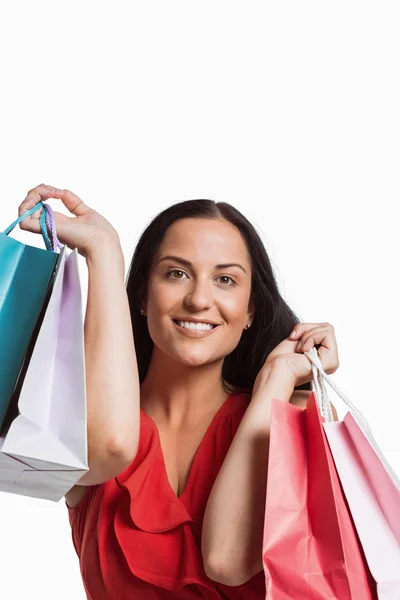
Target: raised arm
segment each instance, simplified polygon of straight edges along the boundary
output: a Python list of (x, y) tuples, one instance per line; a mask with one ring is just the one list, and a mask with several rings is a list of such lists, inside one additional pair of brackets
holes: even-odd
[(88, 298), (85, 320), (85, 348), (88, 413), (88, 436), (90, 472), (81, 480), (81, 484), (91, 484), (92, 480), (107, 479), (133, 460), (137, 450), (139, 431), (140, 386), (128, 300), (124, 280), (124, 259), (121, 249), (111, 244), (103, 243), (87, 259), (89, 275)]
[(86, 486), (98, 484), (115, 477), (129, 466), (136, 454), (139, 437), (140, 411), (140, 387), (129, 306), (124, 281), (124, 261), (121, 249), (114, 244), (103, 242), (94, 253), (86, 257), (89, 275), (87, 303), (84, 328), (88, 422), (88, 450), (89, 470), (74, 487), (65, 496), (69, 506), (73, 507), (78, 503), (84, 494)]
[[(284, 365), (278, 363), (266, 373), (263, 384), (252, 397), (215, 481), (207, 503), (202, 530), (202, 553), (204, 565), (207, 575), (215, 581), (232, 586), (241, 585), (262, 569), (262, 545), (265, 510), (269, 443), (271, 402), (274, 397), (288, 402), (293, 394), (294, 385), (293, 378)], [(294, 394), (308, 396), (310, 392), (302, 390)]]
[[(124, 259), (118, 234), (110, 222), (99, 213), (88, 206), (72, 191), (41, 184), (29, 191), (25, 199), (19, 206), (19, 215), (23, 214), (40, 202), (53, 198), (61, 200), (72, 216), (55, 211), (54, 216), (57, 235), (61, 242), (85, 257), (89, 273), (88, 297), (84, 328), (88, 425), (88, 454), (89, 470), (66, 496), (67, 503), (72, 507), (78, 503), (87, 486), (98, 484), (113, 478), (125, 469), (136, 456), (140, 426), (140, 387), (129, 306), (124, 280)], [(20, 223), (20, 228), (41, 234), (40, 222), (41, 208)]]
[[(339, 364), (337, 346), (333, 327), (328, 323), (317, 324), (299, 323), (295, 326), (296, 335), (282, 341), (269, 355), (255, 382), (252, 397), (213, 486), (206, 508), (202, 533), (202, 552), (205, 569), (211, 579), (233, 586), (243, 584), (262, 569), (262, 545), (265, 510), (270, 429), (270, 418), (272, 399), (277, 398), (304, 408), (311, 391), (293, 389), (312, 379), (312, 364), (304, 354), (312, 347), (318, 345), (323, 369), (328, 374), (335, 372)], [(338, 418), (335, 408), (331, 404), (334, 420)]]

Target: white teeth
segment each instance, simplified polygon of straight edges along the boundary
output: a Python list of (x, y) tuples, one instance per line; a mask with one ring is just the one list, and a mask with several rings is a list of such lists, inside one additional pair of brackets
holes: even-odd
[(212, 324), (202, 323), (187, 322), (177, 321), (180, 327), (184, 328), (188, 328), (196, 330), (209, 330), (213, 328)]

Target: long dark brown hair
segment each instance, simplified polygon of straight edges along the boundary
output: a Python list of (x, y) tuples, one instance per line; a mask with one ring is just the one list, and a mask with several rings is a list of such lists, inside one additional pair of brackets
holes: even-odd
[[(170, 206), (157, 215), (144, 230), (137, 244), (129, 267), (126, 284), (138, 363), (140, 383), (144, 380), (150, 363), (153, 345), (147, 326), (147, 319), (140, 314), (141, 301), (147, 289), (147, 284), (154, 256), (170, 226), (178, 220), (186, 218), (222, 219), (231, 223), (239, 230), (246, 244), (250, 258), (252, 270), (251, 296), (255, 306), (255, 313), (252, 325), (248, 330), (244, 330), (239, 342), (233, 351), (224, 358), (222, 370), (222, 382), (227, 392), (234, 392), (236, 388), (252, 390), (256, 376), (270, 353), (281, 341), (289, 336), (295, 324), (301, 322), (280, 294), (268, 254), (260, 237), (254, 227), (238, 209), (225, 202), (217, 202), (207, 199), (181, 201)], [(295, 388), (310, 390), (312, 385), (308, 382)]]

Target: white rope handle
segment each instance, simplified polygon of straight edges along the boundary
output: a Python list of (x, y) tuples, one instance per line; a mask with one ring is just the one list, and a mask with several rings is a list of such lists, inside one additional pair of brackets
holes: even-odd
[(357, 419), (369, 432), (371, 428), (363, 415), (356, 407), (340, 390), (328, 375), (324, 371), (316, 348), (314, 347), (304, 353), (308, 357), (312, 364), (313, 380), (313, 390), (316, 394), (318, 406), (325, 421), (330, 422), (334, 421), (331, 407), (324, 381), (325, 380), (332, 388), (349, 408), (350, 410)]

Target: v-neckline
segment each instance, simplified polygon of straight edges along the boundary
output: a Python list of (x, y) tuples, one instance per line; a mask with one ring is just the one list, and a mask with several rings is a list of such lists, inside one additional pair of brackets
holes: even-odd
[(170, 483), (167, 472), (165, 459), (161, 443), (160, 433), (157, 425), (150, 415), (140, 406), (140, 410), (144, 413), (151, 423), (156, 433), (159, 445), (159, 449), (162, 460), (163, 471), (166, 482), (170, 491), (178, 501), (182, 501), (183, 497), (186, 493), (192, 480), (192, 476), (194, 471), (200, 451), (216, 420), (226, 408), (231, 398), (238, 394), (237, 393), (231, 392), (217, 411), (211, 421), (201, 440), (193, 459), (185, 487), (181, 494), (178, 496), (175, 492)]

